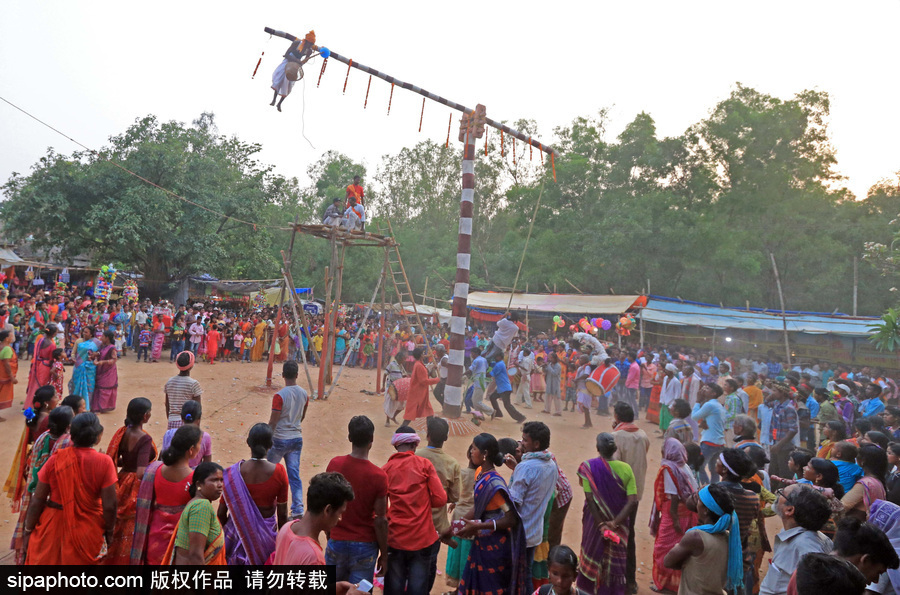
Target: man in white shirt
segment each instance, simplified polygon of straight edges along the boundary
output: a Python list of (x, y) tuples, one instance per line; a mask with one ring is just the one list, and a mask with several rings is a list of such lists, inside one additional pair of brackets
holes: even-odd
[(527, 345), (519, 352), (517, 360), (517, 365), (520, 376), (520, 380), (516, 390), (517, 402), (524, 403), (525, 408), (532, 409), (533, 407), (530, 391), (530, 377), (534, 367), (535, 360), (535, 356)]
[(675, 400), (681, 397), (682, 390), (681, 383), (677, 377), (678, 369), (672, 362), (665, 365), (665, 377), (663, 380), (660, 396), (660, 405), (661, 407), (659, 427), (663, 432), (668, 429), (668, 425), (672, 418), (669, 408)]
[(832, 549), (832, 541), (819, 532), (831, 516), (831, 511), (827, 499), (811, 487), (801, 484), (792, 484), (780, 491), (773, 508), (781, 519), (784, 529), (775, 536), (773, 552), (768, 570), (760, 585), (760, 595), (778, 595), (786, 593), (790, 579), (804, 554), (811, 553), (829, 553)]
[(343, 221), (344, 226), (348, 231), (357, 230), (364, 230), (365, 214), (363, 205), (359, 204), (358, 203), (355, 197), (350, 197), (350, 206), (344, 213)]
[(483, 355), (488, 362), (497, 357), (503, 357), (504, 353), (518, 333), (519, 328), (516, 322), (519, 316), (514, 312), (509, 314), (508, 318), (500, 319), (497, 323), (497, 328), (491, 341), (482, 355)]

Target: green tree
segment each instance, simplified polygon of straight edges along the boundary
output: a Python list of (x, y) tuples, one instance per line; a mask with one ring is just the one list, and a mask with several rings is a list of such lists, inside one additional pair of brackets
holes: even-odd
[[(205, 271), (222, 277), (272, 268), (265, 247), (273, 241), (273, 230), (237, 221), (259, 222), (276, 215), (277, 207), (297, 202), (296, 185), (273, 174), (270, 167), (260, 164), (256, 158), (261, 146), (218, 135), (212, 114), (204, 114), (189, 127), (177, 122), (161, 122), (152, 115), (138, 120), (123, 133), (110, 139), (110, 144), (98, 153), (78, 152), (69, 157), (51, 151), (38, 162), (28, 177), (14, 175), (3, 187), (6, 200), (0, 207), (6, 231), (15, 239), (33, 235), (36, 248), (59, 248), (64, 256), (90, 252), (95, 263), (111, 261), (143, 273), (147, 295), (157, 297), (163, 284)], [(189, 199), (189, 204), (127, 173), (124, 167), (153, 183)], [(234, 219), (218, 216), (209, 210), (226, 214)], [(290, 219), (277, 222), (285, 226)]]

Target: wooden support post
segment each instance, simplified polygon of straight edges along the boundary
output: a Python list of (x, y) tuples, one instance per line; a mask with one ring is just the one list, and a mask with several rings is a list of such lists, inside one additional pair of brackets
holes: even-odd
[[(379, 330), (377, 345), (376, 364), (376, 392), (380, 394), (385, 389), (382, 385), (382, 371), (385, 366), (383, 359), (383, 355), (386, 337), (384, 330), (384, 326), (386, 321), (385, 311), (386, 289), (386, 280), (383, 279), (381, 287), (381, 308)], [(385, 278), (390, 270), (389, 259), (389, 248), (385, 247), (383, 274)]]
[[(325, 361), (328, 352), (327, 347), (328, 328), (329, 318), (329, 306), (330, 302), (328, 297), (326, 297), (325, 306), (325, 314), (322, 332), (323, 332), (323, 346), (322, 350), (319, 354), (319, 371), (317, 387), (317, 394), (320, 396), (324, 395), (325, 375), (326, 370)], [(325, 267), (325, 274), (326, 296), (330, 296), (330, 272), (329, 267)]]
[[(275, 346), (278, 340), (278, 333), (281, 321), (283, 317), (283, 309), (286, 286), (286, 281), (283, 281), (279, 301), (279, 306), (274, 327), (272, 341), (270, 345), (267, 369), (266, 386), (272, 386), (272, 381), (275, 351)], [(296, 227), (293, 226), (289, 246), (289, 257), (286, 262), (289, 262), (293, 252), (294, 243), (296, 235)]]
[(346, 246), (341, 245), (340, 256), (336, 277), (336, 286), (334, 300), (333, 315), (329, 330), (331, 335), (331, 339), (328, 351), (328, 368), (326, 376), (326, 381), (329, 385), (333, 382), (332, 374), (336, 340), (337, 335), (336, 330), (341, 301), (342, 285), (344, 261)]

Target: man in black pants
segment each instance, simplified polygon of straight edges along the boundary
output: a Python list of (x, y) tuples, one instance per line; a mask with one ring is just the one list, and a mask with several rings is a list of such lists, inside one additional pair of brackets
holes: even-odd
[(526, 417), (516, 410), (510, 400), (512, 389), (506, 366), (501, 356), (492, 359), (493, 367), (489, 373), (493, 378), (487, 389), (486, 394), (490, 395), (490, 400), (494, 410), (492, 414), (491, 418), (502, 418), (503, 415), (499, 408), (498, 400), (502, 400), (505, 408), (511, 417), (518, 423), (525, 421)]

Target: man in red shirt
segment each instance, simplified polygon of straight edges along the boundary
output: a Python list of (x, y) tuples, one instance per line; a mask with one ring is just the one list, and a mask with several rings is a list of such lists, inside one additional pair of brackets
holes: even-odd
[(364, 192), (363, 188), (360, 184), (360, 176), (354, 176), (353, 183), (347, 186), (346, 191), (347, 204), (345, 208), (351, 208), (351, 197), (356, 198), (358, 204), (363, 205), (364, 203)]
[(397, 429), (391, 441), (397, 452), (391, 456), (383, 468), (387, 476), (388, 495), (390, 502), (388, 513), (388, 567), (385, 579), (384, 593), (388, 594), (403, 593), (427, 593), (434, 578), (431, 567), (432, 546), (439, 537), (434, 525), (431, 509), (446, 506), (447, 494), (432, 462), (425, 458), (416, 456), (415, 451), (420, 439), (413, 428), (405, 425)]
[(356, 585), (363, 579), (371, 582), (376, 567), (384, 569), (388, 551), (387, 492), (387, 477), (384, 470), (367, 460), (373, 443), (375, 426), (367, 416), (354, 416), (348, 424), (348, 438), (352, 445), (351, 454), (332, 458), (327, 467), (327, 472), (339, 472), (348, 480), (354, 491), (355, 499), (349, 502), (340, 522), (331, 530), (325, 553), (326, 564), (336, 566), (337, 581), (347, 581)]

